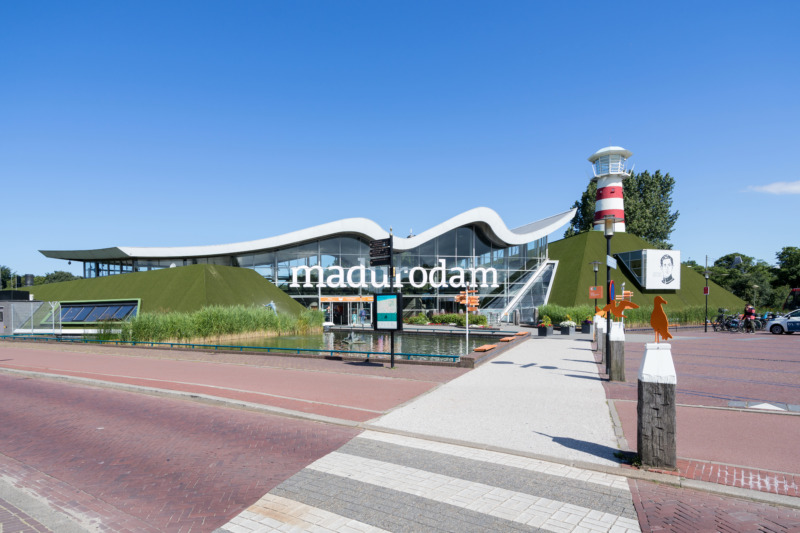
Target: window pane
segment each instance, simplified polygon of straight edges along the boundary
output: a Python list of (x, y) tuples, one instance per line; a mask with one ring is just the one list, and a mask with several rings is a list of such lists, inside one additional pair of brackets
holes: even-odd
[(456, 231), (457, 251), (457, 255), (464, 257), (468, 257), (473, 255), (473, 233), (471, 228), (458, 228)]
[(72, 321), (73, 319), (78, 313), (82, 308), (80, 307), (65, 307), (67, 308), (62, 308), (61, 321), (64, 322)]
[(85, 317), (92, 311), (93, 307), (94, 306), (85, 306), (81, 308), (78, 314), (74, 316), (75, 317), (71, 320), (77, 322), (84, 321)]
[(112, 318), (115, 313), (119, 310), (119, 306), (109, 306), (106, 310), (98, 319), (99, 320), (107, 320)]
[(456, 244), (455, 231), (451, 230), (440, 236), (437, 239), (438, 256), (456, 256)]
[(107, 310), (108, 306), (96, 306), (91, 312), (84, 320), (86, 322), (90, 322), (97, 321), (102, 314)]
[(119, 320), (125, 318), (125, 316), (136, 306), (130, 305), (122, 305), (116, 312), (113, 316), (112, 318), (114, 319), (118, 319)]

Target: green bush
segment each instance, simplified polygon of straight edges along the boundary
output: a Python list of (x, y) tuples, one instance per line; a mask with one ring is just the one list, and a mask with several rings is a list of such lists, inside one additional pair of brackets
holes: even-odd
[[(458, 314), (452, 313), (450, 314), (439, 314), (433, 315), (429, 322), (434, 323), (449, 324), (453, 323), (462, 327), (466, 325), (466, 314)], [(483, 315), (470, 315), (469, 321), (470, 325), (488, 325), (487, 317)]]
[(169, 340), (186, 341), (197, 339), (207, 339), (251, 333), (274, 333), (279, 335), (301, 333), (321, 328), (325, 315), (320, 311), (305, 310), (298, 316), (281, 313), (277, 314), (269, 308), (239, 306), (231, 307), (211, 306), (192, 313), (177, 312), (163, 313), (143, 313), (123, 324), (120, 339), (129, 342), (160, 342)]
[(425, 325), (429, 323), (428, 317), (424, 314), (418, 314), (406, 319), (406, 323), (410, 324), (419, 325)]
[(594, 313), (592, 305), (585, 305), (574, 307), (565, 307), (552, 304), (548, 304), (538, 307), (538, 317), (546, 315), (550, 317), (553, 323), (557, 324), (570, 319), (578, 323), (583, 322), (587, 317), (591, 317)]

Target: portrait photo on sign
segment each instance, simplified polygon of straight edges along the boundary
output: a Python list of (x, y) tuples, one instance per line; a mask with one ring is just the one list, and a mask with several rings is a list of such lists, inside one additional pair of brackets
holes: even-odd
[(680, 251), (670, 250), (655, 250), (651, 249), (645, 251), (646, 278), (645, 289), (665, 289), (676, 290), (680, 289)]

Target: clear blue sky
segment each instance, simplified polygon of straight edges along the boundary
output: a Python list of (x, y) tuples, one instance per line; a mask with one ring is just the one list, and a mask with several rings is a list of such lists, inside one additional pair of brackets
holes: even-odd
[[(671, 240), (686, 260), (740, 252), (773, 263), (780, 247), (800, 244), (796, 225), (800, 196), (800, 47), (798, 2), (574, 2), (126, 1), (16, 1), (0, 5), (0, 169), (3, 221), (0, 262), (23, 274), (69, 270), (80, 275), (79, 265), (43, 258), (38, 249), (85, 249), (115, 246), (176, 246), (229, 243), (263, 238), (346, 217), (367, 217), (403, 236), (412, 228), (416, 234), (474, 206), (490, 206), (513, 228), (568, 209), (585, 189), (591, 172), (586, 157), (607, 144), (631, 149), (636, 171), (661, 169), (675, 177), (674, 207), (681, 213)], [(772, 185), (772, 192), (753, 189)]]

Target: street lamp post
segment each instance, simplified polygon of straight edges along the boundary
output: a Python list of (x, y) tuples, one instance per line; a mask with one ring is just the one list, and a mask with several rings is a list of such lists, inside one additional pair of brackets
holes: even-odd
[[(611, 267), (608, 259), (611, 257), (610, 246), (611, 239), (614, 234), (614, 230), (615, 216), (609, 215), (604, 218), (604, 234), (607, 242), (606, 273), (606, 292), (607, 308), (611, 302), (610, 285), (610, 273)], [(611, 363), (609, 357), (610, 353), (611, 311), (607, 309), (606, 314), (605, 356), (606, 360), (606, 369), (609, 376), (609, 380), (611, 379), (610, 372)]]
[(708, 321), (708, 288), (709, 272), (707, 269), (704, 273), (705, 279), (705, 317), (704, 332), (707, 333)]
[[(596, 288), (597, 284), (597, 278), (599, 269), (600, 261), (593, 261), (589, 263), (593, 266), (594, 276), (594, 285)], [(597, 298), (595, 298), (594, 301), (595, 311), (597, 308)]]
[(759, 287), (758, 285), (754, 284), (753, 287), (754, 290), (753, 295), (753, 305), (756, 309), (758, 307), (757, 302), (757, 290)]

